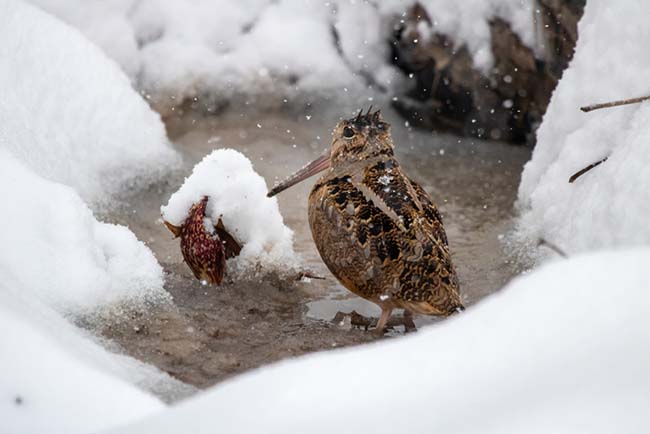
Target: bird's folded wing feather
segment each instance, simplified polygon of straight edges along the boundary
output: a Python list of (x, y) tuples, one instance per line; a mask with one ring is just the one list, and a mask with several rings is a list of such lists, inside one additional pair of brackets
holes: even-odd
[(366, 199), (384, 212), (403, 233), (420, 232), (425, 236), (430, 237), (439, 245), (447, 247), (448, 243), (444, 229), (441, 216), (431, 198), (422, 187), (405, 176), (396, 161), (392, 160), (379, 162), (367, 168), (363, 172), (352, 178), (353, 185), (362, 192)]

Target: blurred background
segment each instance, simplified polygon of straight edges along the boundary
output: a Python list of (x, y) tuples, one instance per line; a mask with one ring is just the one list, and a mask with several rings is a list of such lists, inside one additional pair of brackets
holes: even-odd
[(33, 0), (35, 4), (78, 29), (117, 62), (146, 100), (166, 119), (192, 113), (217, 115), (227, 109), (278, 110), (309, 113), (334, 104), (342, 115), (359, 106), (391, 106), (411, 125), (430, 130), (447, 130), (459, 134), (520, 144), (533, 144), (535, 128), (539, 125), (555, 85), (572, 56), (585, 0), (475, 0), (458, 3), (444, 0), (406, 1), (366, 1), (200, 0), (196, 1), (106, 0)]

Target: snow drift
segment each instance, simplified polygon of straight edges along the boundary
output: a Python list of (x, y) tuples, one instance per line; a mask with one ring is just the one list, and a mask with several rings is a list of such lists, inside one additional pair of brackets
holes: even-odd
[(236, 433), (264, 432), (271, 433), (304, 432), (319, 433), (348, 432), (392, 433), (399, 427), (411, 433), (575, 433), (647, 432), (650, 427), (650, 393), (650, 330), (649, 326), (650, 296), (647, 290), (647, 265), (650, 261), (650, 249), (587, 255), (549, 265), (519, 279), (461, 314), (410, 336), (378, 344), (318, 354), (264, 368), (231, 381), (146, 420), (110, 432), (121, 433), (231, 432)]
[(170, 300), (163, 286), (162, 270), (150, 250), (125, 227), (98, 222), (77, 191), (94, 204), (132, 182), (158, 172), (156, 165), (173, 163), (177, 157), (167, 141), (160, 120), (135, 93), (118, 67), (79, 33), (44, 12), (18, 1), (8, 0), (0, 3), (0, 120), (0, 200), (0, 323), (0, 383), (2, 430), (13, 432), (88, 432), (128, 421), (163, 408), (158, 400), (128, 383), (160, 393), (182, 385), (154, 368), (105, 350), (71, 322), (105, 312), (116, 313), (123, 307), (140, 309), (152, 302)]
[[(2, 432), (15, 434), (44, 432), (53, 433), (86, 433), (126, 423), (161, 410), (164, 406), (159, 400), (135, 387), (119, 376), (143, 369), (133, 360), (110, 353), (77, 332), (73, 326), (54, 315), (41, 305), (30, 300), (31, 307), (17, 298), (6, 296), (7, 284), (3, 281), (0, 285), (0, 363), (2, 367), (0, 374), (0, 413), (2, 417)], [(157, 373), (149, 378), (164, 375)]]
[[(570, 253), (600, 248), (650, 243), (650, 226), (646, 223), (650, 211), (650, 128), (650, 102), (630, 106), (606, 109), (583, 113), (578, 108), (584, 105), (646, 95), (650, 94), (650, 87), (644, 78), (650, 68), (650, 59), (647, 55), (647, 48), (650, 43), (650, 30), (644, 20), (650, 10), (646, 1), (633, 0), (611, 6), (605, 2), (588, 2), (582, 19), (579, 24), (579, 37), (574, 58), (555, 91), (537, 136), (537, 144), (532, 159), (525, 167), (519, 191), (519, 205), (523, 214), (520, 225), (522, 234), (532, 239), (543, 237)], [(607, 161), (568, 184), (570, 175), (606, 157)]]
[[(384, 0), (378, 3), (349, 0), (320, 1), (218, 0), (154, 0), (109, 2), (94, 1), (30, 0), (79, 29), (118, 62), (158, 111), (168, 114), (183, 101), (191, 101), (199, 108), (210, 111), (235, 98), (247, 101), (260, 95), (266, 97), (254, 99), (256, 106), (281, 106), (286, 102), (306, 102), (299, 96), (308, 95), (339, 101), (364, 94), (366, 88), (391, 90), (403, 82), (404, 77), (392, 66), (389, 39), (394, 23), (416, 1)], [(534, 9), (532, 3), (519, 0), (478, 0), (459, 2), (452, 0), (425, 0), (424, 4), (434, 17), (434, 30), (449, 34), (459, 44), (467, 44), (477, 66), (485, 71), (492, 66), (488, 20), (499, 16), (512, 23), (513, 30), (530, 46), (535, 46)]]
[(124, 188), (125, 183), (152, 178), (164, 171), (178, 158), (168, 141), (163, 125), (159, 117), (131, 87), (129, 80), (116, 64), (77, 31), (35, 8), (9, 0), (0, 3), (0, 79), (1, 92), (0, 105), (0, 149), (5, 149), (45, 178), (71, 186), (87, 201), (100, 202), (108, 195)]
[(162, 269), (149, 249), (125, 227), (98, 222), (90, 210), (71, 188), (44, 179), (30, 171), (4, 150), (0, 150), (0, 193), (5, 207), (0, 215), (0, 275), (4, 281), (12, 282), (12, 291), (28, 293), (65, 315), (88, 315), (101, 307), (119, 304), (142, 304), (146, 302), (168, 300), (169, 296), (163, 289)]
[(255, 172), (249, 159), (242, 154), (232, 149), (218, 149), (208, 155), (194, 167), (192, 174), (187, 178), (181, 188), (171, 196), (167, 205), (160, 208), (163, 219), (175, 226), (181, 226), (191, 206), (201, 201), (205, 195), (209, 198), (206, 210), (206, 216), (209, 220), (206, 224), (206, 229), (211, 232), (221, 216), (225, 229), (243, 246), (239, 256), (228, 261), (236, 264), (235, 270), (250, 271), (259, 268), (267, 270), (286, 271), (297, 265), (297, 259), (292, 247), (293, 233), (284, 223), (278, 207), (277, 199), (265, 197), (268, 191), (265, 180)]
[[(162, 270), (149, 249), (126, 228), (98, 222), (76, 192), (90, 200), (98, 200), (124, 187), (124, 183), (154, 169), (152, 165), (169, 163), (177, 158), (167, 140), (160, 120), (132, 89), (123, 73), (95, 47), (76, 31), (36, 8), (10, 0), (0, 5), (0, 37), (4, 42), (0, 47), (0, 88), (4, 89), (0, 103), (0, 192), (3, 202), (3, 211), (0, 215), (0, 272), (4, 280), (12, 281), (14, 291), (28, 292), (65, 315), (86, 314), (101, 306), (156, 300), (168, 297), (162, 287)], [(39, 33), (27, 29), (40, 28)]]

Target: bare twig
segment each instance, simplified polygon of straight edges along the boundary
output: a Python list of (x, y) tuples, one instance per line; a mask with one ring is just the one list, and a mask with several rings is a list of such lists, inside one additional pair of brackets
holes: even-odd
[(326, 280), (325, 276), (316, 275), (309, 271), (304, 271), (299, 273), (298, 273), (295, 279), (297, 281), (299, 281), (305, 278), (322, 280)]
[(588, 166), (573, 174), (569, 179), (569, 183), (572, 183), (578, 178), (587, 172), (596, 167), (604, 162), (609, 158), (607, 157), (606, 157), (601, 160), (591, 164)]
[(650, 99), (650, 96), (641, 97), (609, 102), (596, 104), (580, 107), (580, 110), (584, 112), (588, 112), (599, 109), (619, 106), (633, 104), (642, 102)]
[(564, 258), (567, 258), (568, 256), (565, 252), (555, 245), (543, 238), (538, 239), (538, 246), (545, 246), (547, 247), (556, 253), (560, 256)]

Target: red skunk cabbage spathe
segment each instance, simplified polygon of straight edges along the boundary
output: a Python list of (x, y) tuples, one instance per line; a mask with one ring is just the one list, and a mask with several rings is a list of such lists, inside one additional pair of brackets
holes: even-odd
[(177, 237), (181, 238), (181, 252), (185, 261), (197, 279), (218, 285), (222, 282), (226, 267), (226, 259), (237, 256), (241, 249), (240, 245), (225, 229), (220, 218), (212, 233), (207, 230), (204, 223), (205, 213), (208, 197), (204, 196), (200, 202), (193, 205), (190, 209), (186, 218), (180, 227), (173, 225), (166, 221), (164, 222), (167, 228)]

